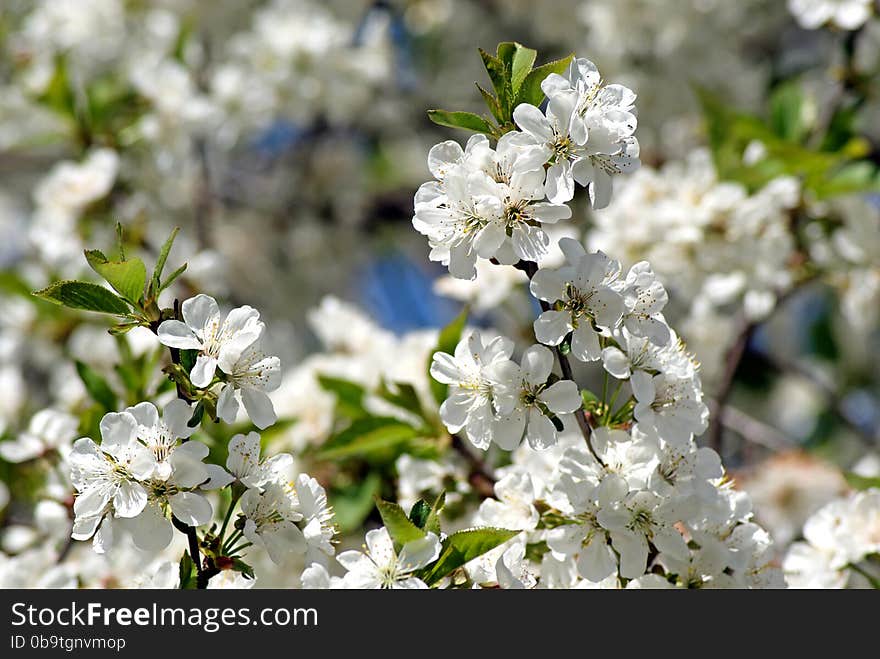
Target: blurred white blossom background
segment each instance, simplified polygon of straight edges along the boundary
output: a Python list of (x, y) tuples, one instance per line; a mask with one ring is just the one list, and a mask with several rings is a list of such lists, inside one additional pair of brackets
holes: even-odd
[[(212, 578), (209, 587), (334, 587), (342, 565), (359, 588), (376, 577), (351, 550), (366, 540), (374, 554), (395, 550), (374, 507), (374, 494), (409, 508), (445, 492), (444, 528), (491, 525), (523, 532), (466, 567), (468, 583), (521, 587), (615, 587), (624, 583), (584, 574), (560, 533), (541, 536), (561, 469), (576, 470), (577, 427), (566, 425), (552, 448), (475, 451), (441, 423), (427, 368), (441, 332), (464, 308), (486, 341), (506, 334), (518, 356), (532, 343), (542, 290), (520, 269), (472, 257), (475, 279), (457, 279), (430, 255), (412, 198), (424, 181), (442, 178), (425, 158), (434, 143), (468, 137), (430, 122), (429, 108), (484, 112), (474, 81), (488, 85), (477, 49), (512, 40), (538, 50), (540, 63), (575, 53), (596, 63), (604, 82), (622, 85), (637, 94), (636, 115), (634, 166), (620, 164), (603, 204), (600, 174), (570, 204), (571, 220), (544, 224), (550, 249), (535, 260), (542, 269), (563, 267), (565, 238), (619, 261), (622, 283), (634, 265), (647, 260), (669, 296), (663, 315), (677, 333), (674, 351), (701, 382), (698, 396), (709, 416), (695, 421), (696, 446), (717, 450), (726, 466), (723, 488), (751, 496), (749, 541), (729, 535), (724, 549), (755, 562), (725, 572), (733, 586), (865, 587), (880, 585), (880, 201), (880, 9), (873, 0), (374, 0), (154, 0), (4, 0), (0, 19), (0, 587), (175, 587), (185, 535), (147, 553), (130, 541), (103, 554), (71, 538), (74, 492), (68, 468), (75, 439), (102, 437), (101, 417), (152, 399), (161, 409), (175, 399), (174, 388), (160, 371), (173, 340), (142, 327), (114, 337), (102, 319), (53, 306), (29, 294), (61, 279), (97, 280), (83, 257), (83, 249), (115, 250), (117, 221), (124, 227), (126, 251), (153, 263), (172, 228), (181, 227), (166, 272), (188, 265), (162, 298), (167, 307), (205, 292), (227, 309), (248, 305), (260, 310), (260, 349), (281, 362), (268, 393), (277, 423), (246, 408), (248, 398), (197, 435), (223, 465), (231, 436), (259, 429), (264, 455), (284, 453), (280, 468), (297, 486), (299, 523), (315, 519), (307, 551), (248, 555), (257, 581), (229, 569)], [(419, 427), (415, 436), (385, 452), (339, 456), (337, 439), (349, 427), (340, 382), (357, 385), (368, 414)], [(399, 557), (397, 580), (404, 583), (438, 556), (428, 542)], [(603, 391), (602, 374), (573, 359), (575, 375), (584, 389)], [(411, 394), (435, 423), (427, 428), (399, 398)], [(698, 557), (675, 573), (699, 574)], [(538, 142), (523, 114), (516, 124)], [(676, 585), (713, 585), (697, 576)]]

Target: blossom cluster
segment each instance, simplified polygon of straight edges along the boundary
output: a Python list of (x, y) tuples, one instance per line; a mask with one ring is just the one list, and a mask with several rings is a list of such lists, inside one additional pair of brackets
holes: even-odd
[(548, 252), (549, 239), (543, 227), (572, 217), (567, 202), (573, 198), (575, 182), (588, 188), (593, 207), (603, 208), (610, 199), (613, 176), (638, 167), (638, 142), (634, 135), (636, 120), (634, 112), (635, 93), (620, 85), (604, 85), (594, 64), (585, 58), (573, 61), (566, 76), (551, 73), (540, 85), (549, 100), (546, 112), (524, 102), (513, 111), (513, 118), (521, 130), (505, 133), (493, 149), (484, 135), (473, 135), (464, 149), (452, 140), (433, 146), (427, 162), (435, 180), (422, 185), (416, 195), (413, 226), (427, 238), (431, 247), (430, 259), (447, 265), (453, 277), (474, 279), (477, 257), (511, 265), (521, 260), (536, 261)]
[[(771, 540), (765, 531), (751, 520), (751, 507), (746, 495), (733, 489), (715, 452), (690, 443), (681, 446), (644, 433), (636, 425), (628, 430), (604, 427), (594, 429), (592, 439), (595, 455), (584, 446), (582, 438), (569, 434), (551, 456), (522, 450), (513, 454), (513, 464), (505, 469), (495, 488), (495, 498), (484, 501), (476, 517), (483, 523), (519, 528), (524, 532), (501, 549), (489, 560), (470, 568), (475, 581), (509, 587), (578, 588), (762, 588), (783, 586), (782, 572), (774, 564)], [(513, 583), (509, 573), (520, 575)]]
[[(533, 67), (537, 53), (515, 42), (500, 43), (496, 56), (482, 51), (494, 95), (480, 86), (490, 114), (430, 111), (434, 123), (478, 132), (465, 143), (441, 138), (419, 108), (435, 98), (466, 107), (464, 45), (483, 37), (461, 26), (492, 25), (483, 3), (409, 2), (325, 6), (315, 0), (273, 0), (216, 8), (123, 0), (17, 2), (1, 9), (0, 146), (16, 173), (0, 186), (0, 587), (638, 588), (880, 585), (875, 537), (877, 498), (873, 471), (854, 493), (855, 460), (876, 442), (876, 396), (871, 353), (880, 315), (880, 215), (874, 197), (878, 4), (867, 0), (562, 0), (556, 12), (535, 11), (534, 2), (505, 2), (504, 18), (555, 44), (554, 51), (589, 46), (611, 85), (590, 61), (572, 56)], [(83, 283), (99, 300), (59, 312), (29, 291)], [(434, 292), (467, 302), (459, 315), (431, 295), (427, 271), (410, 259), (426, 237), (431, 260), (444, 266)], [(141, 281), (137, 266), (158, 256), (164, 266), (169, 230), (188, 263)], [(451, 545), (470, 541), (471, 561), (450, 568)], [(362, 229), (408, 220), (421, 236)], [(350, 285), (363, 310), (328, 294)], [(104, 226), (118, 221), (117, 259)]]
[(876, 562), (866, 560), (880, 554), (880, 490), (871, 487), (831, 501), (808, 519), (803, 528), (804, 540), (791, 545), (784, 560), (783, 566), (789, 586), (797, 588), (843, 588), (849, 583), (857, 583), (866, 579), (873, 588), (878, 582)]
[[(281, 370), (278, 357), (267, 357), (258, 349), (265, 327), (252, 307), (239, 307), (222, 319), (216, 300), (201, 293), (180, 305), (183, 320), (167, 319), (155, 328), (160, 342), (175, 350), (195, 353), (185, 380), (200, 393), (198, 404), (181, 396), (167, 403), (161, 413), (152, 402), (143, 402), (119, 412), (108, 412), (100, 422), (101, 443), (86, 436), (77, 440), (62, 455), (70, 470), (70, 481), (77, 494), (73, 503), (74, 520), (71, 535), (74, 540), (91, 540), (97, 554), (109, 552), (122, 536), (129, 536), (137, 549), (156, 555), (171, 545), (175, 530), (204, 528), (215, 520), (215, 505), (209, 492), (228, 488), (231, 496), (220, 532), (214, 537), (215, 525), (205, 535), (204, 546), (216, 543), (204, 565), (210, 560), (216, 575), (235, 564), (225, 557), (237, 557), (252, 545), (263, 548), (274, 563), (281, 564), (291, 555), (299, 555), (306, 563), (321, 562), (334, 553), (332, 540), (336, 530), (324, 487), (304, 473), (293, 477), (294, 457), (283, 452), (261, 460), (261, 438), (257, 432), (233, 435), (228, 443), (225, 467), (208, 461), (209, 447), (194, 437), (202, 418), (195, 410), (207, 400), (214, 400), (218, 419), (235, 423), (240, 399), (254, 424), (263, 429), (277, 420), (267, 392), (277, 388)], [(34, 435), (69, 435), (71, 428), (61, 431), (62, 418), (34, 419)], [(26, 458), (40, 448), (36, 439), (4, 447), (4, 453)], [(225, 536), (237, 503), (241, 512)], [(192, 556), (200, 577), (203, 569), (200, 556)]]

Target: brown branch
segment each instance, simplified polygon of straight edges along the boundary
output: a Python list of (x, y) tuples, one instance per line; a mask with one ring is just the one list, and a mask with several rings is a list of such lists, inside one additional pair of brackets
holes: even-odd
[(722, 450), (723, 434), (723, 414), (734, 387), (737, 370), (750, 340), (756, 330), (782, 308), (788, 300), (807, 285), (814, 281), (818, 275), (814, 273), (805, 277), (785, 291), (777, 294), (776, 303), (767, 316), (759, 321), (743, 319), (733, 344), (728, 350), (725, 357), (725, 365), (715, 397), (716, 405), (716, 411), (712, 418), (707, 434), (708, 440), (707, 445), (720, 454)]

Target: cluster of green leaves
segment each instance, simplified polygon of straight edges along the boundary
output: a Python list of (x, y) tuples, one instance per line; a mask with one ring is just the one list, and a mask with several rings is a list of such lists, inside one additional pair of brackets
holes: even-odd
[[(482, 527), (457, 531), (443, 538), (440, 553), (436, 561), (414, 574), (430, 586), (436, 585), (446, 577), (452, 577), (456, 571), (470, 561), (484, 554), (516, 536), (519, 531), (488, 527)], [(398, 504), (378, 499), (376, 504), (385, 526), (394, 543), (395, 550), (399, 552), (407, 543), (424, 538), (430, 532), (442, 537), (440, 514), (445, 505), (445, 494), (443, 492), (431, 503), (421, 499), (414, 504), (408, 516)], [(453, 579), (453, 583), (466, 585), (466, 581)]]
[(186, 263), (163, 279), (163, 270), (178, 230), (174, 229), (161, 248), (152, 275), (148, 278), (146, 267), (142, 260), (136, 257), (126, 258), (121, 224), (117, 224), (119, 258), (111, 261), (100, 250), (84, 250), (85, 257), (90, 267), (112, 287), (113, 291), (94, 283), (75, 280), (58, 281), (32, 294), (42, 299), (68, 308), (95, 312), (118, 316), (121, 321), (109, 330), (114, 334), (122, 334), (137, 326), (153, 327), (164, 319), (158, 305), (158, 297), (187, 268)]
[(494, 94), (479, 84), (475, 83), (492, 116), (480, 115), (471, 112), (434, 109), (428, 111), (429, 118), (436, 124), (447, 127), (458, 128), (488, 135), (496, 139), (506, 133), (516, 129), (512, 116), (515, 108), (522, 103), (540, 106), (545, 97), (540, 84), (551, 73), (562, 74), (567, 70), (573, 58), (573, 54), (534, 68), (537, 52), (516, 42), (504, 42), (499, 44), (495, 56), (481, 49), (479, 51), (493, 88)]
[[(774, 178), (788, 175), (800, 178), (805, 189), (818, 199), (825, 199), (839, 195), (880, 191), (880, 169), (866, 156), (871, 148), (855, 131), (856, 106), (844, 105), (834, 111), (827, 125), (822, 125), (812, 101), (797, 79), (778, 84), (770, 96), (765, 118), (738, 111), (705, 89), (697, 89), (707, 127), (709, 142), (720, 179), (741, 182), (751, 191), (757, 190)], [(765, 154), (754, 162), (745, 162), (743, 156), (747, 147), (754, 142), (762, 144)]]
[(67, 56), (62, 53), (55, 56), (52, 75), (42, 94), (36, 100), (64, 122), (68, 133), (84, 147), (96, 143), (117, 146), (133, 139), (132, 128), (147, 110), (148, 104), (134, 89), (128, 80), (112, 71), (89, 79), (85, 85), (75, 87), (72, 80)]

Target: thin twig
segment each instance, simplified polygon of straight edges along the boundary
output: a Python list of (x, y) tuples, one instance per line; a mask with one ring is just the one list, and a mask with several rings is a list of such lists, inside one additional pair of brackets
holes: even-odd
[[(172, 525), (187, 536), (190, 554), (197, 571), (197, 589), (206, 589), (210, 578), (220, 572), (214, 565), (213, 561), (209, 561), (209, 565), (203, 565), (199, 548), (198, 537), (196, 529), (175, 518), (172, 513)], [(169, 348), (173, 364), (180, 364), (180, 349)], [(179, 300), (175, 299), (173, 307), (174, 319), (182, 320)], [(180, 399), (189, 402), (179, 382), (177, 382), (177, 394)], [(153, 329), (157, 334), (157, 326)]]
[(756, 323), (749, 321), (742, 323), (734, 342), (725, 355), (725, 364), (716, 394), (716, 409), (711, 421), (708, 433), (708, 446), (720, 454), (722, 449), (723, 418), (727, 401), (732, 391), (735, 380), (735, 376), (749, 341), (757, 327)]
[(717, 402), (713, 400), (708, 403), (713, 416), (718, 417), (725, 428), (732, 430), (748, 441), (773, 451), (782, 451), (790, 449), (796, 446), (797, 442), (776, 428), (757, 419), (728, 403), (723, 411), (719, 411)]
[(450, 435), (452, 441), (451, 446), (459, 455), (463, 457), (470, 467), (468, 478), (469, 483), (483, 496), (488, 497), (494, 496), (494, 488), (496, 481), (494, 477), (488, 470), (482, 459), (469, 450), (463, 441), (457, 434)]
[(785, 291), (777, 295), (775, 305), (767, 315), (759, 321), (744, 319), (742, 320), (734, 342), (727, 352), (725, 358), (725, 364), (715, 397), (717, 406), (707, 433), (708, 439), (708, 446), (720, 454), (722, 449), (723, 431), (723, 425), (722, 420), (725, 407), (732, 393), (738, 368), (751, 338), (759, 327), (769, 321), (772, 316), (781, 309), (788, 300), (817, 278), (817, 274), (812, 274), (805, 277)]
[[(582, 406), (579, 410), (575, 411), (574, 415), (590, 452), (594, 458), (600, 465), (605, 466), (603, 462), (593, 447), (591, 439), (592, 433), (592, 429), (585, 411)], [(570, 362), (559, 346), (555, 346), (554, 350), (563, 378), (575, 382)], [(538, 271), (538, 267), (537, 263), (521, 260), (513, 266), (524, 272), (528, 277), (530, 281)], [(539, 300), (542, 311), (547, 311), (551, 310), (550, 304), (543, 300)]]

